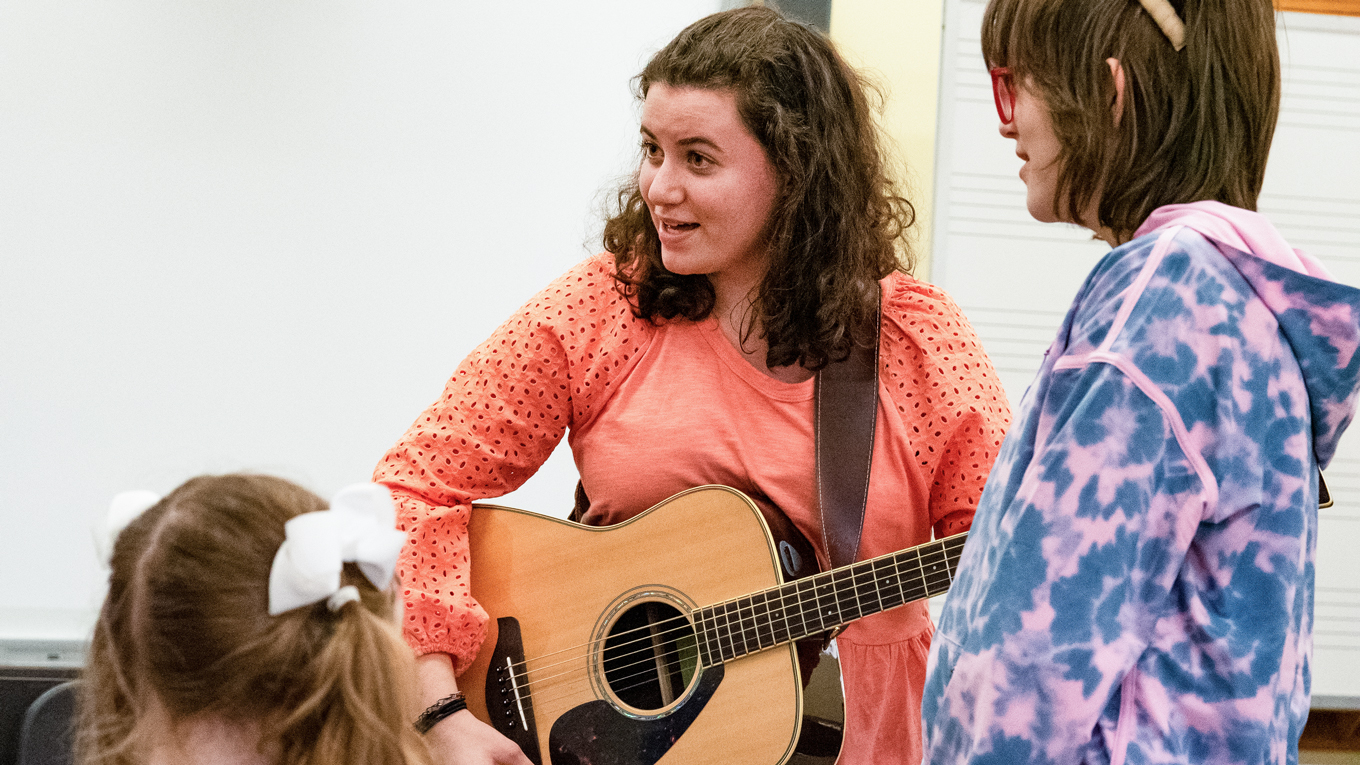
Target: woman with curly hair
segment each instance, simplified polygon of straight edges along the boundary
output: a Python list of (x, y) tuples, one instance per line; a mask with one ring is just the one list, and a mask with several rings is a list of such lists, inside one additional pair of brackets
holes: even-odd
[[(872, 469), (858, 558), (871, 558), (965, 530), (1009, 416), (1005, 395), (969, 324), (946, 293), (907, 274), (900, 258), (914, 211), (889, 180), (865, 84), (822, 35), (765, 7), (715, 13), (690, 26), (651, 59), (637, 80), (642, 155), (637, 175), (619, 194), (619, 210), (604, 228), (605, 253), (582, 262), (535, 297), (460, 365), (442, 394), (380, 462), (374, 479), (392, 488), (411, 540), (400, 565), (406, 589), (406, 637), (417, 651), (426, 702), (448, 697), (479, 650), (488, 616), (470, 596), (467, 529), (470, 503), (514, 490), (539, 467), (566, 434), (581, 476), (579, 520), (590, 525), (619, 524), (685, 488), (724, 483), (783, 511), (826, 564), (816, 498), (813, 416), (814, 375), (858, 348), (878, 346), (877, 404)], [(905, 762), (920, 758), (918, 706), (932, 627), (923, 601), (854, 622), (837, 639), (847, 698), (843, 763)], [(512, 743), (464, 711), (434, 725), (428, 737), (441, 762), (527, 762)]]

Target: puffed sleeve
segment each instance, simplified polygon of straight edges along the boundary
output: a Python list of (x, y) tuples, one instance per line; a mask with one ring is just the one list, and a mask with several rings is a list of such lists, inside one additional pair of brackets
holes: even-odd
[(911, 429), (911, 441), (918, 467), (929, 484), (929, 519), (936, 539), (968, 530), (987, 478), (1010, 423), (1011, 414), (1006, 393), (971, 324), (952, 298), (940, 288), (898, 273), (885, 283), (881, 349), (881, 385)]
[(460, 364), (437, 401), (424, 411), (376, 467), (374, 480), (391, 488), (397, 504), (399, 525), (410, 535), (397, 566), (403, 589), (405, 639), (419, 653), (448, 653), (460, 673), (475, 657), (485, 634), (487, 615), (470, 594), (468, 523), (471, 503), (515, 490), (544, 463), (567, 430), (588, 419), (603, 404), (612, 383), (650, 339), (650, 325), (633, 317), (629, 305), (614, 289), (608, 256), (598, 256), (581, 263), (530, 300)]

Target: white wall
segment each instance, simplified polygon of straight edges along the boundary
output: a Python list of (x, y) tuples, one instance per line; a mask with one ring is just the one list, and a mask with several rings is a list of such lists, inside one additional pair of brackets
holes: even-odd
[[(102, 593), (89, 530), (116, 491), (141, 487), (163, 492), (198, 473), (249, 470), (281, 474), (323, 494), (367, 478), (382, 453), (437, 394), (460, 358), (531, 294), (596, 247), (605, 192), (636, 162), (637, 116), (628, 83), (647, 57), (691, 21), (718, 8), (717, 0), (476, 3), (462, 0), (10, 0), (0, 6), (0, 643), (28, 638), (82, 639)], [(513, 502), (542, 512), (565, 513), (575, 475), (564, 450)]]

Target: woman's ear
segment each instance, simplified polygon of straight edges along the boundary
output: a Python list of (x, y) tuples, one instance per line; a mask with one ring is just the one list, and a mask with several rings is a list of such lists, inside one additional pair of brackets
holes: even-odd
[(1118, 127), (1122, 118), (1124, 98), (1125, 81), (1121, 63), (1118, 58), (1106, 58), (1106, 62), (1110, 68), (1114, 82), (1115, 90), (1115, 98), (1112, 106), (1114, 126)]

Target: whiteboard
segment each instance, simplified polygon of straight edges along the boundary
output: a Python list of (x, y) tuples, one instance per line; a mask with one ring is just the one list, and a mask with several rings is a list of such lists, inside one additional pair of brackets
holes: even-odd
[[(947, 0), (936, 165), (934, 281), (949, 290), (973, 323), (1013, 402), (1019, 402), (1082, 280), (1109, 247), (1079, 227), (1038, 223), (1029, 217), (1013, 142), (999, 137), (990, 81), (981, 55), (980, 28), (984, 3), (979, 0)], [(1360, 18), (1286, 13), (1278, 14), (1283, 76), (1281, 113), (1259, 206), (1293, 245), (1319, 257), (1342, 283), (1360, 285), (1360, 139)], [(1360, 708), (1360, 558), (1353, 552), (1360, 547), (1360, 436), (1348, 432), (1325, 476), (1337, 503), (1319, 514), (1314, 635), (1313, 706)]]
[[(596, 248), (606, 194), (637, 162), (637, 115), (629, 80), (678, 30), (720, 6), (717, 0), (472, 3), (455, 0), (206, 0), (11, 0), (0, 8), (0, 419), (0, 663), (77, 662), (103, 591), (89, 530), (118, 490), (147, 488), (164, 493), (195, 474), (256, 470), (287, 477), (323, 495), (367, 478), (383, 453), (440, 391), (461, 358), (532, 294)], [(569, 509), (575, 470), (564, 448), (510, 503), (559, 515)]]

